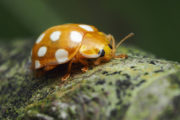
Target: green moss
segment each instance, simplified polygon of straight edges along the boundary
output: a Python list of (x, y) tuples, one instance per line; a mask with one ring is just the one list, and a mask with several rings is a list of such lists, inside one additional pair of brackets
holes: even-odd
[[(117, 53), (121, 53), (128, 54), (128, 59), (114, 59), (107, 63), (94, 67), (84, 74), (80, 71), (78, 66), (69, 80), (64, 83), (60, 82), (60, 77), (64, 74), (54, 75), (57, 71), (51, 72), (44, 76), (39, 78), (35, 78), (29, 69), (30, 65), (29, 57), (32, 43), (19, 41), (8, 45), (7, 47), (0, 47), (0, 57), (4, 58), (0, 60), (0, 78), (1, 82), (0, 87), (0, 119), (78, 119), (128, 119), (126, 120), (132, 119), (136, 120), (150, 118), (160, 118), (167, 110), (168, 104), (172, 102), (174, 97), (180, 94), (179, 83), (180, 79), (178, 71), (180, 70), (180, 65), (174, 62), (158, 59), (157, 59), (152, 55), (134, 47), (123, 46), (118, 49)], [(157, 109), (157, 114), (151, 114)], [(12, 53), (12, 49), (16, 49)], [(6, 55), (9, 51), (9, 56)]]

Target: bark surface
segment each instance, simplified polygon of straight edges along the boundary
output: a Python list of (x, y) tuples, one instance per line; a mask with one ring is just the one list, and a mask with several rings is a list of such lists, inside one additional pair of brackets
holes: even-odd
[(30, 53), (33, 42), (28, 42), (29, 40), (18, 40), (8, 43), (0, 43), (0, 119), (19, 119), (54, 120), (68, 119), (81, 120), (117, 120), (121, 119), (126, 120), (155, 120), (176, 120), (180, 119), (180, 65), (179, 63), (156, 58), (155, 56), (140, 49), (129, 46), (120, 46), (116, 54), (121, 53), (129, 55), (128, 59), (114, 59), (107, 63), (92, 67), (85, 73), (80, 72), (81, 66), (74, 66), (72, 75), (64, 84), (60, 79), (65, 72), (64, 71), (65, 66), (61, 66), (57, 69), (52, 71), (41, 77), (35, 78), (30, 70)]

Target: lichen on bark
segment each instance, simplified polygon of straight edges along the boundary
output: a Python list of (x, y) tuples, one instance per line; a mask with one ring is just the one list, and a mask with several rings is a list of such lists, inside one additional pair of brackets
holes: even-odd
[(123, 119), (127, 120), (134, 119), (132, 120), (151, 119), (163, 119), (168, 118), (175, 119), (179, 119), (180, 117), (176, 112), (180, 112), (180, 75), (179, 77), (180, 69), (180, 64), (176, 62), (168, 61), (162, 59), (158, 59), (153, 55), (135, 47), (129, 46), (122, 46), (117, 50), (117, 54), (122, 53), (129, 55), (128, 59), (114, 59), (109, 62), (96, 66), (90, 68), (87, 73), (82, 73), (77, 65), (75, 72), (73, 72), (71, 77), (65, 83), (61, 82), (60, 77), (64, 74), (59, 71), (55, 71), (39, 78), (35, 78), (30, 70), (30, 53), (32, 45), (32, 42), (22, 41), (17, 40), (8, 44), (4, 43), (0, 44), (0, 82), (1, 80), (0, 89), (0, 119), (43, 119), (47, 120), (66, 119), (88, 120), (95, 119), (99, 120), (100, 119), (106, 120), (110, 119), (115, 120)]

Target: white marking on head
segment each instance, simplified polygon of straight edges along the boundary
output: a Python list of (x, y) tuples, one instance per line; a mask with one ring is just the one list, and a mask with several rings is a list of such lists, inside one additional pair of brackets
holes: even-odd
[(87, 46), (82, 45), (79, 51), (81, 55), (87, 58), (96, 58), (100, 57), (100, 54), (86, 54), (83, 52), (87, 50)]
[(80, 43), (81, 42), (83, 37), (82, 34), (76, 31), (72, 31), (70, 34), (70, 38), (73, 42)]
[(83, 25), (80, 25), (78, 26), (86, 30), (91, 32), (94, 31), (92, 27), (91, 26), (82, 24)]
[(51, 32), (50, 39), (54, 42), (60, 39), (61, 33), (61, 31), (56, 31), (52, 33)]
[(55, 54), (55, 55), (57, 62), (61, 64), (67, 62), (68, 60), (68, 55), (69, 55), (68, 51), (67, 51), (64, 49), (58, 49)]
[(80, 52), (81, 55), (87, 58), (97, 58), (101, 56), (98, 54), (90, 54), (92, 55), (85, 54), (82, 52)]
[(38, 38), (36, 42), (37, 44), (40, 43), (45, 35), (44, 33), (42, 34), (38, 37)]
[(47, 50), (47, 47), (46, 46), (42, 46), (44, 47), (39, 48), (37, 55), (38, 53), (38, 57), (42, 57), (46, 54)]
[(35, 69), (36, 69), (40, 68), (41, 64), (40, 64), (39, 60), (35, 60)]

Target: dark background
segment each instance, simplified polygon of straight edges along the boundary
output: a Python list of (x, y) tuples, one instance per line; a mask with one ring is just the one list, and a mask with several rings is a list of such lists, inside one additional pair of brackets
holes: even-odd
[(94, 25), (102, 31), (113, 34), (117, 40), (119, 40), (130, 32), (136, 33), (136, 36), (125, 42), (130, 43), (135, 45), (158, 56), (169, 60), (180, 61), (180, 38), (179, 34), (180, 30), (180, 4), (179, 0), (116, 0), (0, 0), (0, 40), (6, 42), (20, 38), (34, 38), (33, 40), (35, 41), (39, 34), (46, 29), (52, 26), (67, 23), (82, 23)]

